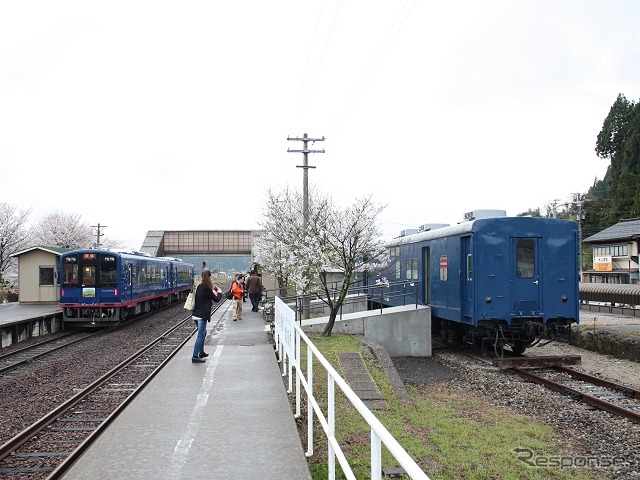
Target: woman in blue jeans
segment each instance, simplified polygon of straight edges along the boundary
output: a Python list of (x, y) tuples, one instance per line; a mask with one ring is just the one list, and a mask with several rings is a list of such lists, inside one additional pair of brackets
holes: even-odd
[(222, 297), (222, 289), (218, 286), (213, 284), (210, 270), (206, 267), (202, 272), (202, 282), (197, 286), (195, 294), (195, 307), (193, 311), (192, 316), (197, 329), (198, 329), (197, 336), (192, 356), (192, 363), (203, 363), (208, 354), (204, 352), (204, 343), (207, 331), (206, 327), (206, 323), (210, 321), (212, 302), (219, 302)]

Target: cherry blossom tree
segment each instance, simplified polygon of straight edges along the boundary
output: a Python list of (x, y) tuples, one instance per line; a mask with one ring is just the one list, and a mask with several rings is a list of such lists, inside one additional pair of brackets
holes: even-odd
[(15, 259), (11, 255), (25, 248), (28, 244), (29, 232), (27, 226), (27, 221), (31, 211), (29, 210), (18, 210), (16, 207), (6, 203), (0, 203), (0, 280), (4, 281), (8, 272), (16, 263)]
[[(302, 194), (288, 188), (280, 194), (269, 191), (265, 203), (267, 208), (266, 217), (262, 225), (264, 232), (256, 241), (256, 258), (263, 267), (277, 278), (282, 294), (284, 285), (293, 285), (297, 295), (316, 296), (329, 307), (329, 319), (323, 333), (330, 337), (337, 316), (351, 287), (360, 280), (358, 274), (367, 271), (371, 275), (388, 264), (388, 252), (382, 239), (381, 229), (377, 223), (377, 217), (385, 207), (377, 205), (371, 197), (354, 201), (352, 205), (342, 208), (334, 206), (330, 200), (315, 189), (310, 190), (308, 201), (308, 216), (305, 229)], [(336, 285), (330, 283), (329, 272), (340, 271), (344, 278)]]
[[(315, 239), (304, 235), (304, 220), (302, 208), (302, 195), (297, 191), (286, 188), (283, 192), (277, 193), (268, 190), (265, 204), (266, 208), (265, 219), (262, 224), (263, 231), (256, 241), (254, 247), (254, 255), (263, 268), (275, 277), (278, 284), (280, 297), (284, 297), (291, 293), (302, 295), (307, 293), (309, 285), (309, 276), (304, 272), (313, 268), (312, 263), (317, 259)], [(327, 209), (328, 200), (313, 192), (310, 196), (309, 212), (323, 212)], [(295, 292), (287, 292), (290, 286)], [(312, 216), (317, 221), (318, 213)]]
[(95, 237), (92, 228), (88, 223), (84, 222), (79, 214), (70, 214), (58, 211), (55, 211), (42, 217), (39, 222), (32, 226), (30, 242), (34, 245), (41, 245), (55, 247), (72, 249), (83, 248), (90, 248), (95, 242)]

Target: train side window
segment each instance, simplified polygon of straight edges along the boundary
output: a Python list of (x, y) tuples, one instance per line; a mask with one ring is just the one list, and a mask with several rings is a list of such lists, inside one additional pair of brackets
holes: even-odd
[(146, 283), (146, 279), (145, 270), (143, 266), (137, 265), (136, 268), (136, 274), (135, 276), (136, 280), (135, 284), (140, 285)]
[(396, 260), (395, 265), (395, 275), (396, 279), (401, 279), (401, 264), (400, 260)]
[(518, 278), (533, 278), (535, 275), (535, 247), (534, 240), (530, 239), (518, 239), (516, 245), (516, 274)]
[(418, 260), (416, 259), (408, 259), (406, 262), (406, 268), (407, 272), (406, 275), (406, 279), (409, 280), (418, 279)]
[(472, 274), (472, 255), (470, 254), (468, 254), (466, 259), (467, 261), (467, 281), (471, 281), (473, 277)]

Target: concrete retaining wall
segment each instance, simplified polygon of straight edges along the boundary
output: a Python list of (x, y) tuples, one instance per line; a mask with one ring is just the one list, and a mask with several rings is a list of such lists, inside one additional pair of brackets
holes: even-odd
[[(411, 305), (411, 306), (385, 308), (381, 310), (364, 311), (347, 314), (337, 318), (332, 332), (343, 334), (362, 335), (374, 342), (384, 346), (391, 357), (400, 356), (427, 357), (432, 356), (431, 327), (431, 312), (429, 307)], [(308, 333), (322, 333), (329, 317), (322, 317), (302, 321), (302, 330)]]

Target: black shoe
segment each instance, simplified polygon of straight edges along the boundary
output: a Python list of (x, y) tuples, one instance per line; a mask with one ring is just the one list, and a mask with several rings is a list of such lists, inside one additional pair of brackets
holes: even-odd
[(202, 352), (199, 354), (199, 358), (205, 358), (209, 356), (209, 354), (204, 352)]
[(202, 358), (196, 357), (192, 357), (192, 363), (203, 363), (206, 361)]

